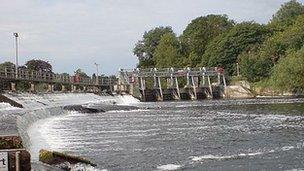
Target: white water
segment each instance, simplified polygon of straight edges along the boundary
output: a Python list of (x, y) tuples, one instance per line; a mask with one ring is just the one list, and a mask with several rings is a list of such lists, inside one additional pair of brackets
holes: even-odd
[(11, 106), (9, 103), (6, 103), (0, 102), (0, 112), (3, 111), (14, 110), (19, 109), (19, 108)]
[(157, 167), (158, 170), (165, 171), (169, 171), (176, 170), (181, 168), (181, 165), (171, 164), (165, 164), (167, 165), (162, 165)]
[[(56, 150), (57, 148), (48, 144), (48, 142), (53, 140), (52, 135), (48, 135), (46, 129), (48, 129), (45, 124), (49, 124), (48, 122), (54, 118), (71, 114), (71, 112), (64, 111), (61, 107), (68, 105), (102, 104), (117, 104), (122, 105), (135, 104), (139, 102), (138, 100), (129, 95), (119, 96), (101, 96), (89, 93), (82, 93), (38, 94), (20, 93), (22, 94), (9, 93), (4, 95), (15, 101), (23, 106), (24, 108), (20, 108), (14, 107), (7, 103), (0, 103), (0, 119), (1, 123), (0, 126), (1, 134), (18, 134), (22, 137), (24, 145), (31, 153), (33, 161), (37, 161), (40, 149)], [(84, 167), (88, 170), (95, 170), (94, 168), (87, 166), (80, 165), (78, 166), (73, 166), (75, 171)], [(73, 118), (78, 116), (73, 114)]]
[(78, 117), (77, 112), (70, 112), (62, 110), (61, 106), (71, 105), (92, 104), (113, 104), (113, 103), (121, 105), (132, 104), (138, 103), (138, 100), (129, 95), (119, 96), (99, 96), (94, 94), (86, 93), (53, 94), (45, 94), (37, 95), (25, 93), (19, 95), (11, 94), (6, 95), (6, 96), (23, 105), (26, 112), (26, 115), (18, 117), (17, 121), (19, 132), (23, 139), (26, 147), (28, 148), (32, 155), (32, 160), (37, 161), (40, 149), (58, 150), (58, 148), (51, 144), (51, 145), (47, 142), (57, 142), (52, 138), (61, 135), (51, 135), (47, 134), (47, 130), (52, 123), (68, 114), (72, 114), (71, 119)]
[[(182, 110), (175, 107), (184, 108), (194, 103), (202, 103), (197, 106), (217, 106), (218, 102), (214, 101), (206, 102), (184, 102), (172, 103), (174, 107), (168, 111), (157, 107), (158, 103), (151, 103), (153, 109), (133, 111), (115, 111), (93, 115), (74, 112), (68, 112), (61, 109), (61, 106), (77, 104), (96, 104), (100, 103), (125, 105), (138, 103), (138, 100), (128, 96), (99, 96), (92, 94), (52, 94), (38, 95), (23, 94), (17, 96), (9, 95), (25, 107), (26, 114), (18, 118), (19, 131), (25, 141), (27, 147), (31, 152), (34, 160), (38, 160), (38, 153), (41, 148), (52, 150), (61, 151), (66, 151), (72, 154), (84, 155), (91, 151), (93, 157), (96, 153), (101, 155), (93, 159), (101, 161), (100, 157), (119, 153), (128, 149), (134, 148), (130, 156), (134, 153), (140, 154), (147, 152), (148, 157), (156, 152), (168, 154), (178, 148), (183, 149), (193, 141), (186, 143), (191, 135), (194, 141), (204, 141), (204, 145), (217, 134), (210, 136), (215, 132), (223, 133), (219, 140), (225, 139), (229, 142), (232, 137), (226, 136), (240, 132), (236, 135), (246, 135), (231, 141), (232, 143), (240, 141), (238, 147), (233, 146), (234, 151), (224, 151), (218, 154), (217, 150), (212, 150), (207, 146), (203, 149), (189, 154), (186, 150), (187, 155), (171, 161), (163, 161), (153, 165), (153, 168), (159, 170), (179, 170), (188, 165), (210, 162), (232, 161), (236, 159), (248, 160), (252, 158), (259, 158), (269, 154), (273, 154), (303, 150), (303, 145), (295, 145), (293, 140), (287, 141), (283, 144), (277, 144), (272, 147), (264, 147), (260, 145), (252, 143), (255, 148), (242, 148), (241, 145), (249, 142), (245, 136), (253, 136), (262, 140), (266, 137), (273, 135), (271, 140), (285, 140), (270, 133), (273, 130), (279, 131), (282, 129), (302, 129), (303, 116), (299, 115), (281, 115), (278, 113), (267, 113), (267, 115), (257, 110), (252, 113), (245, 111), (221, 109), (216, 110), (212, 113), (209, 112), (199, 111), (195, 108), (191, 110), (185, 109)], [(251, 104), (255, 102), (250, 100), (244, 101), (232, 101), (220, 101), (220, 105), (243, 104)], [(303, 100), (273, 100), (277, 103), (291, 103), (303, 102)], [(168, 142), (167, 148), (153, 144), (151, 141), (156, 143)], [(265, 100), (257, 102), (263, 104), (272, 104), (272, 100)], [(88, 170), (94, 170), (95, 168), (90, 169), (86, 166), (76, 166), (75, 170), (84, 167)], [(173, 142), (178, 142), (183, 145), (177, 146)], [(7, 106), (8, 112), (11, 107), (6, 104), (1, 105)], [(284, 136), (280, 132), (275, 135)], [(113, 158), (119, 161), (119, 157)], [(267, 145), (268, 141), (262, 143)], [(110, 170), (111, 167), (104, 166)], [(155, 158), (160, 157), (155, 154)], [(132, 161), (132, 156), (128, 161)], [(101, 160), (108, 163), (112, 162)], [(138, 145), (132, 146), (133, 143)], [(194, 143), (193, 146), (199, 145)], [(297, 137), (296, 141), (300, 141)], [(178, 158), (178, 155), (173, 156)]]

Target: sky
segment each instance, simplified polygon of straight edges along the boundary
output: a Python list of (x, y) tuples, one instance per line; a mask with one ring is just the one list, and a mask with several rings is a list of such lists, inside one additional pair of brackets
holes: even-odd
[(212, 14), (227, 14), (229, 18), (238, 22), (247, 21), (255, 21), (259, 23), (267, 23), (275, 12), (280, 8), (281, 4), (289, 0), (0, 0), (0, 63), (7, 61), (15, 62), (15, 50), (13, 33), (18, 32), (20, 36), (19, 39), (19, 64), (23, 64), (30, 59), (40, 59), (48, 61), (53, 65), (54, 72), (59, 73), (66, 72), (72, 74), (76, 69), (80, 68), (90, 75), (96, 71), (95, 62), (100, 64), (99, 73), (106, 74), (116, 74), (119, 69), (131, 69), (136, 67), (137, 60), (132, 51), (137, 41), (141, 39), (144, 32), (158, 26), (171, 26), (177, 35), (181, 34), (188, 24), (197, 17)]

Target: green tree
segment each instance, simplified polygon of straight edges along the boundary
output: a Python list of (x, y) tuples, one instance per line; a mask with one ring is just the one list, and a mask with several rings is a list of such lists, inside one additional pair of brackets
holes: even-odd
[(76, 74), (74, 75), (79, 75), (80, 78), (90, 78), (87, 74), (80, 69), (77, 69), (74, 73)]
[(285, 91), (298, 92), (304, 92), (304, 48), (296, 52), (295, 50), (289, 52), (289, 53), (285, 58), (281, 58), (278, 63), (274, 68), (274, 70), (273, 74), (271, 78), (272, 83), (281, 90)]
[(175, 34), (171, 33), (168, 33), (163, 35), (158, 46), (157, 47), (154, 54), (153, 55), (155, 59), (156, 65), (156, 67), (160, 68), (169, 67), (177, 67), (181, 66), (181, 55), (179, 51), (180, 45), (180, 44)]
[(15, 64), (14, 64), (11, 62), (8, 61), (0, 64), (0, 69), (9, 68), (15, 68)]
[(168, 27), (157, 27), (149, 31), (144, 33), (142, 40), (139, 40), (135, 46), (135, 47), (133, 50), (134, 55), (136, 55), (139, 61), (138, 67), (145, 68), (150, 67), (154, 67), (155, 65), (155, 60), (153, 55), (155, 51), (155, 50), (158, 45), (160, 41), (162, 36), (167, 33), (173, 33), (173, 32), (172, 28), (167, 26)]
[(40, 71), (48, 72), (52, 72), (52, 66), (48, 61), (38, 60), (33, 60), (35, 59), (27, 61), (25, 65), (27, 68), (27, 69), (31, 70)]
[(197, 62), (201, 61), (201, 57), (204, 53), (206, 49), (206, 46), (217, 36), (226, 31), (231, 29), (233, 27), (234, 23), (233, 21), (228, 19), (229, 18), (225, 15), (207, 15), (209, 16), (199, 17), (191, 21), (191, 22), (183, 32), (181, 36), (181, 40), (186, 47), (187, 51), (188, 51), (186, 56), (188, 56), (192, 59)]
[(256, 82), (260, 81), (265, 78), (268, 78), (271, 74), (270, 69), (271, 71), (272, 65), (272, 64), (271, 60), (262, 58), (259, 56), (259, 52), (258, 49), (252, 49), (252, 50), (245, 52), (239, 55), (238, 60), (240, 68), (240, 72), (242, 77), (247, 79), (250, 82)]
[(303, 28), (304, 20), (304, 15), (301, 15), (295, 20), (293, 25), (289, 26), (285, 31), (281, 32), (278, 33), (271, 37), (266, 41), (264, 43), (262, 46), (261, 51), (261, 55), (259, 55), (263, 58), (270, 58), (273, 62), (274, 65), (281, 57), (285, 56), (287, 51), (292, 49), (297, 50), (299, 50), (304, 44), (304, 26)]
[(219, 66), (224, 67), (227, 73), (231, 75), (234, 74), (236, 68), (236, 64), (238, 57), (241, 53), (245, 52), (251, 49), (252, 47), (262, 43), (268, 36), (270, 32), (265, 26), (252, 22), (246, 22), (238, 24), (229, 31), (228, 33), (222, 34), (217, 37), (207, 46), (207, 50), (203, 56), (202, 66), (206, 66), (214, 67)]
[(304, 5), (295, 0), (292, 0), (288, 2), (283, 4), (279, 10), (274, 14), (272, 19), (270, 23), (270, 26), (274, 27), (277, 30), (285, 30), (288, 26), (292, 25), (297, 17), (304, 14)]

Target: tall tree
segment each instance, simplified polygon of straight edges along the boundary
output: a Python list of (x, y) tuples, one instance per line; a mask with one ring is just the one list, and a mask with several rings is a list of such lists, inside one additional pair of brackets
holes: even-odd
[(159, 43), (162, 36), (167, 33), (173, 33), (173, 32), (172, 28), (167, 26), (168, 27), (157, 27), (149, 31), (144, 33), (142, 40), (139, 40), (135, 46), (135, 47), (133, 50), (134, 55), (136, 55), (139, 61), (138, 67), (145, 68), (150, 67), (154, 67), (155, 65), (155, 60), (153, 55), (155, 51), (155, 50)]
[(9, 68), (14, 68), (15, 66), (16, 65), (11, 62), (8, 61), (0, 64), (0, 69)]
[(271, 80), (274, 85), (275, 86), (282, 90), (286, 91), (299, 92), (304, 92), (304, 48), (300, 49), (302, 50), (296, 51), (290, 51), (286, 57), (279, 60), (278, 64), (274, 67), (274, 71)]
[(31, 60), (27, 61), (25, 65), (27, 68), (27, 69), (31, 70), (40, 71), (48, 72), (52, 72), (52, 66), (48, 61), (38, 60), (40, 59), (36, 60), (32, 59), (34, 60)]
[(168, 33), (163, 35), (158, 46), (157, 47), (153, 55), (154, 55), (155, 60), (156, 64), (156, 67), (162, 68), (167, 67), (176, 67), (181, 66), (181, 55), (179, 51), (180, 47), (180, 43), (174, 33)]
[(274, 27), (277, 30), (285, 30), (288, 26), (292, 25), (297, 17), (304, 14), (304, 6), (296, 0), (292, 0), (288, 2), (283, 4), (279, 10), (274, 14), (272, 19), (270, 23), (270, 26)]
[(225, 15), (208, 15), (203, 17), (199, 17), (191, 21), (191, 22), (183, 32), (181, 36), (181, 40), (187, 47), (188, 52), (186, 56), (188, 56), (192, 59), (200, 63), (202, 55), (203, 55), (206, 49), (206, 46), (217, 36), (226, 31), (231, 29), (233, 27), (234, 23), (233, 21), (228, 19), (229, 18)]
[(80, 69), (78, 69), (74, 72), (75, 74), (76, 75), (77, 75), (81, 78), (90, 78), (87, 74)]
[(217, 37), (209, 44), (205, 53), (203, 56), (203, 61), (201, 65), (206, 65), (213, 67), (219, 66), (224, 67), (227, 72), (231, 75), (234, 74), (237, 60), (239, 55), (245, 51), (247, 51), (257, 44), (261, 44), (268, 36), (270, 32), (265, 26), (252, 22), (244, 22), (237, 25), (228, 32), (224, 34), (222, 34)]
[(270, 58), (273, 62), (274, 65), (279, 59), (280, 58), (285, 56), (287, 51), (291, 49), (297, 50), (301, 49), (304, 44), (304, 26), (303, 28), (304, 20), (304, 15), (300, 15), (297, 19), (293, 20), (294, 24), (288, 27), (285, 31), (281, 32), (278, 33), (268, 39), (263, 45), (261, 49), (261, 57), (264, 58)]

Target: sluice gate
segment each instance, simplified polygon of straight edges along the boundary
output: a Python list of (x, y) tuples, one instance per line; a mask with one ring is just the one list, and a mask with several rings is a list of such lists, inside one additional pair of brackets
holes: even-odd
[(121, 69), (119, 73), (118, 90), (126, 92), (134, 96), (139, 98), (143, 101), (157, 101), (180, 100), (197, 100), (209, 98), (221, 98), (224, 94), (224, 89), (226, 85), (225, 74), (223, 69), (218, 67), (210, 68), (203, 67), (201, 68), (168, 68), (132, 69), (134, 70)]

